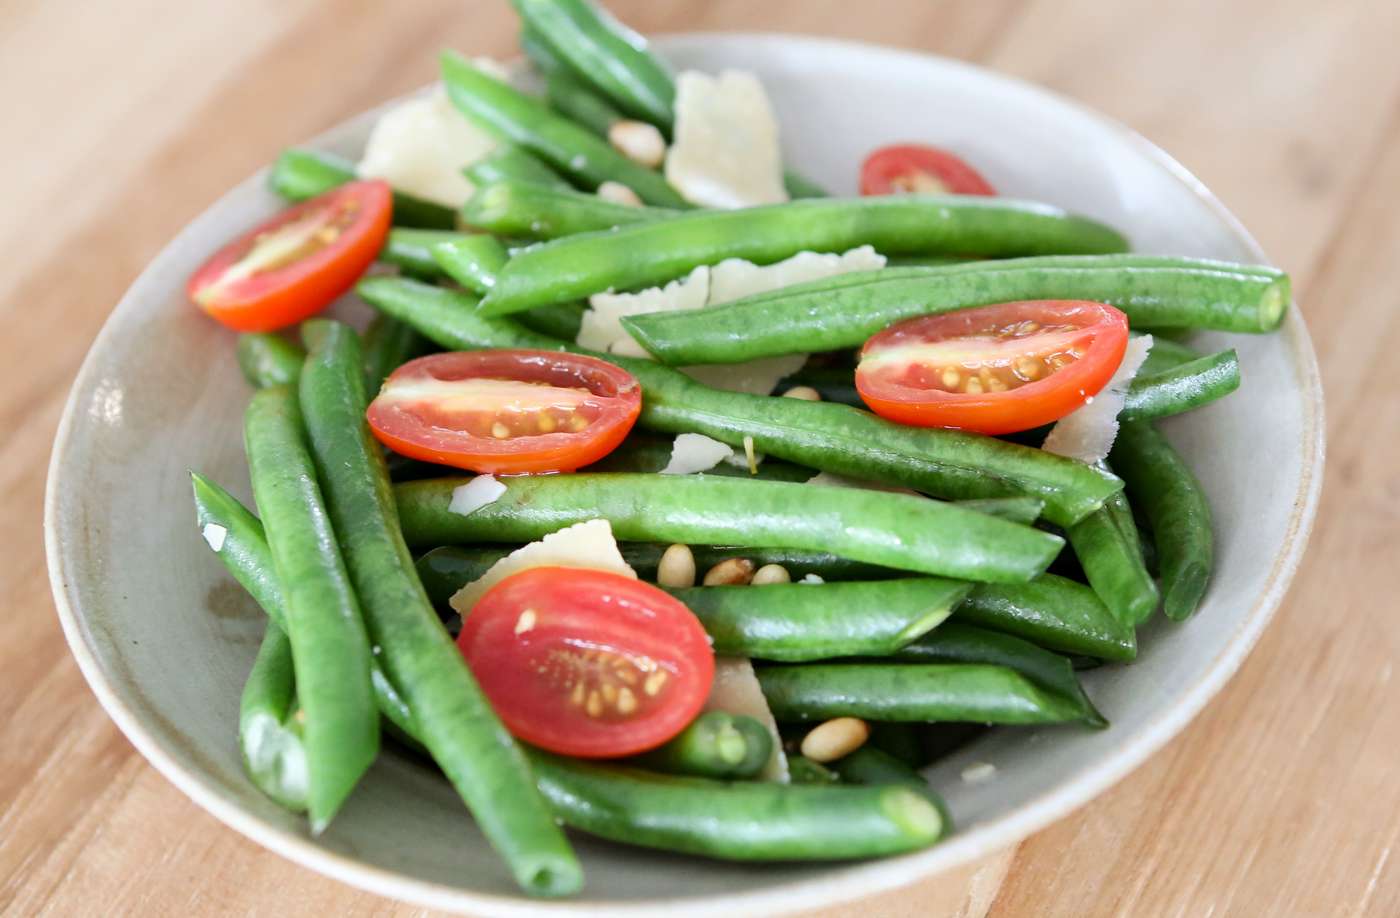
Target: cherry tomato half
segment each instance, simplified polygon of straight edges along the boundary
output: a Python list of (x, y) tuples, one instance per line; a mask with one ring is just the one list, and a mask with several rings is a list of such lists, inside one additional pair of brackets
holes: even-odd
[(562, 754), (594, 758), (632, 755), (658, 746), (676, 735), (698, 714), (710, 691), (714, 676), (714, 659), (707, 635), (696, 617), (683, 604), (655, 586), (611, 572), (543, 566), (511, 575), (487, 592), (466, 616), (457, 643), (489, 701), (512, 734), (536, 746)]
[(350, 182), (287, 210), (217, 252), (189, 280), (186, 291), (193, 302), (223, 324), (243, 332), (269, 331), (288, 326), (318, 313), (349, 288), (368, 267), (382, 247), (390, 225), (393, 195), (387, 183), (378, 180)]
[(901, 144), (879, 148), (867, 157), (861, 168), (860, 187), (862, 195), (881, 195), (904, 192), (980, 195), (995, 196), (996, 192), (979, 172), (955, 154), (936, 147), (911, 144)]
[(641, 388), (634, 376), (614, 365), (592, 357), (545, 350), (485, 350), (430, 355), (408, 362), (393, 372), (368, 408), (367, 419), (376, 437), (393, 451), (409, 457), (484, 473), (509, 474), (571, 471), (605, 457), (627, 436), (641, 409)]
[(856, 387), (863, 401), (880, 416), (908, 425), (962, 428), (990, 435), (1029, 429), (1058, 419), (1079, 407), (1102, 389), (1122, 361), (1128, 338), (1128, 322), (1123, 312), (1106, 304), (1083, 301), (1031, 301), (992, 305), (906, 320), (875, 335), (863, 347), (856, 373)]

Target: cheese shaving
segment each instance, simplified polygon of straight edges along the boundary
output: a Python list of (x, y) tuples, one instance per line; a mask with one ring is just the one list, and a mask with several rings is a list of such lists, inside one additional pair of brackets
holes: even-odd
[(506, 486), (491, 474), (474, 476), (469, 482), (454, 489), (448, 508), (450, 512), (466, 516), (499, 499), (507, 491)]
[(1123, 408), (1127, 391), (1147, 356), (1152, 344), (1152, 336), (1146, 335), (1130, 339), (1119, 367), (1098, 395), (1086, 397), (1084, 405), (1060, 419), (1050, 431), (1042, 445), (1042, 450), (1091, 464), (1100, 463), (1107, 458), (1119, 430), (1118, 416)]
[(497, 561), (478, 579), (462, 587), (450, 600), (451, 607), (465, 616), (487, 591), (511, 575), (536, 567), (564, 567), (602, 570), (636, 579), (637, 575), (622, 557), (607, 520), (595, 519), (569, 526), (522, 547)]
[(668, 464), (660, 470), (660, 474), (689, 474), (706, 471), (714, 467), (734, 454), (734, 450), (727, 445), (704, 435), (693, 433), (682, 433), (675, 438)]

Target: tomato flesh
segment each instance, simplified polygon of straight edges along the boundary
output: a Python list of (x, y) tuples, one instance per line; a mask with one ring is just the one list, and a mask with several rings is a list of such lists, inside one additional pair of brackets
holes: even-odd
[(390, 224), (393, 194), (383, 181), (350, 182), (291, 208), (215, 253), (189, 280), (186, 291), (193, 302), (223, 324), (240, 331), (270, 331), (291, 325), (319, 312), (352, 286), (374, 259), (384, 243)]
[(641, 388), (633, 376), (615, 365), (591, 357), (544, 350), (488, 350), (430, 355), (405, 364), (390, 375), (368, 409), (367, 419), (376, 437), (393, 451), (414, 458), (484, 473), (510, 474), (572, 471), (606, 456), (627, 436), (641, 409)]
[(488, 591), (466, 615), (457, 644), (496, 712), (513, 735), (542, 748), (565, 755), (599, 758), (633, 755), (667, 742), (693, 720), (708, 696), (714, 676), (714, 659), (707, 636), (696, 617), (678, 600), (654, 586), (619, 574), (595, 570), (543, 566), (511, 575)]
[(1127, 316), (1110, 305), (1081, 301), (1033, 301), (1001, 304), (912, 319), (888, 328), (870, 339), (863, 348), (856, 373), (856, 388), (870, 409), (888, 419), (909, 425), (960, 428), (993, 435), (1029, 429), (1057, 420), (1082, 405), (1101, 390), (1121, 362), (1128, 338)]
[(860, 186), (862, 195), (879, 195), (914, 192), (919, 193), (958, 194), (993, 196), (997, 192), (979, 172), (958, 156), (946, 150), (932, 146), (912, 144), (900, 144), (880, 148), (870, 154), (862, 164)]

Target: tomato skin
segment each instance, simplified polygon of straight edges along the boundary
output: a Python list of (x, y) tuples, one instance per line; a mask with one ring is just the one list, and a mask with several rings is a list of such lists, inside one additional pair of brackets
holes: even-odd
[[(942, 186), (942, 193), (993, 196), (997, 193), (981, 174), (960, 157), (946, 150), (932, 146), (913, 144), (899, 144), (879, 148), (871, 153), (863, 163), (860, 176), (861, 195), (882, 195), (918, 190), (917, 185), (930, 179)], [(916, 186), (902, 188), (900, 184)]]
[[(286, 210), (216, 252), (187, 282), (187, 293), (191, 301), (224, 325), (242, 332), (274, 331), (317, 314), (352, 286), (373, 261), (383, 245), (390, 226), (393, 195), (386, 181), (352, 181)], [(220, 289), (220, 279), (255, 250), (261, 238), (322, 212), (339, 218), (342, 223), (332, 240), (291, 261), (231, 282)]]
[(714, 657), (707, 636), (696, 617), (681, 602), (653, 585), (609, 571), (541, 566), (516, 573), (491, 588), (465, 617), (457, 644), (491, 704), (513, 735), (541, 748), (562, 754), (591, 758), (609, 758), (637, 754), (667, 742), (693, 720), (708, 697), (714, 677)]
[[(416, 459), (491, 474), (515, 474), (569, 472), (605, 457), (627, 437), (641, 410), (641, 386), (627, 371), (597, 358), (554, 351), (521, 349), (458, 352), (429, 355), (406, 363), (393, 372), (366, 411), (373, 435), (394, 452)], [(597, 407), (597, 417), (581, 430), (558, 429), (548, 433), (499, 438), (466, 430), (463, 420), (448, 413), (430, 396), (415, 401), (399, 399), (400, 393), (438, 381), (503, 380), (589, 389), (588, 404)], [(525, 387), (516, 402), (529, 402), (534, 393)]]
[[(855, 382), (862, 400), (876, 413), (892, 421), (913, 426), (958, 428), (994, 435), (1026, 430), (1055, 421), (1079, 407), (1104, 387), (1122, 360), (1128, 338), (1128, 317), (1110, 305), (1085, 301), (1029, 301), (993, 305), (912, 319), (897, 324), (873, 336), (862, 349)], [(1070, 326), (1075, 330), (1067, 332), (1084, 356), (1044, 376), (1007, 390), (971, 393), (913, 384), (907, 379), (915, 370), (932, 373), (930, 366), (916, 362), (881, 365), (871, 358), (903, 346), (934, 343), (953, 343), (990, 326), (1001, 327), (1029, 321), (1044, 326)], [(1031, 355), (1050, 338), (1043, 333), (1016, 339), (1007, 356)], [(970, 339), (969, 356), (977, 356), (980, 339)], [(966, 374), (962, 365), (940, 364)]]

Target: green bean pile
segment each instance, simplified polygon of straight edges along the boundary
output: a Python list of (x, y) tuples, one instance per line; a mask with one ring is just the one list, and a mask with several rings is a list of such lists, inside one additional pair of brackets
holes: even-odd
[[(526, 94), (451, 51), (440, 59), (448, 99), (500, 145), (464, 169), (476, 190), (460, 211), (396, 190), (381, 270), (355, 288), (378, 315), (363, 333), (327, 318), (303, 321), (299, 342), (268, 331), (239, 336), (237, 362), (254, 390), (245, 417), (245, 447), (257, 516), (211, 480), (193, 475), (198, 525), (225, 567), (267, 613), (266, 631), (241, 699), (239, 733), (248, 778), (271, 799), (325, 829), (388, 740), (439, 767), (524, 891), (548, 897), (578, 892), (584, 873), (560, 825), (629, 844), (731, 860), (845, 859), (900, 853), (933, 844), (952, 830), (949, 812), (919, 770), (947, 751), (931, 725), (1064, 725), (1061, 730), (1107, 728), (1076, 670), (1133, 661), (1140, 629), (1160, 608), (1172, 622), (1192, 616), (1207, 593), (1214, 559), (1210, 508), (1201, 485), (1153, 421), (1208, 405), (1239, 387), (1242, 367), (1234, 349), (1206, 355), (1160, 336), (1130, 386), (1108, 461), (1093, 466), (1038, 449), (1041, 431), (1006, 437), (892, 423), (862, 409), (847, 352), (898, 321), (1019, 300), (1091, 300), (1121, 308), (1135, 330), (1267, 332), (1279, 327), (1290, 297), (1288, 276), (1271, 268), (1129, 252), (1127, 239), (1107, 225), (1047, 205), (993, 197), (904, 195), (833, 199), (789, 169), (790, 202), (729, 210), (693, 208), (635, 144), (665, 144), (675, 133), (677, 86), (643, 41), (588, 0), (511, 0), (522, 18), (522, 47), (547, 79), (544, 98)], [(522, 544), (596, 518), (609, 521), (626, 563), (691, 610), (719, 655), (749, 658), (779, 733), (743, 711), (707, 710), (661, 747), (614, 761), (584, 761), (526, 746), (507, 731), (451, 637), (461, 623), (448, 599)], [(575, 342), (590, 295), (660, 286), (731, 257), (766, 265), (803, 252), (840, 253), (862, 245), (892, 257), (890, 266), (791, 286), (709, 308), (628, 315), (622, 326), (654, 359), (594, 354), (632, 373), (644, 393), (637, 430), (612, 454), (581, 473), (511, 477), (504, 495), (465, 516), (451, 507), (467, 478), (383, 451), (365, 422), (367, 406), (394, 369), (428, 352), (523, 348), (591, 354)], [(779, 386), (794, 398), (720, 391), (677, 369), (787, 355), (821, 354)], [(289, 201), (308, 200), (354, 179), (354, 164), (311, 150), (286, 150), (271, 169), (271, 187)], [(701, 434), (763, 461), (691, 475), (663, 474), (674, 434)], [(878, 484), (891, 490), (811, 484), (819, 472)], [(632, 190), (637, 207), (595, 194), (607, 182)], [(763, 779), (776, 753), (788, 760), (789, 783)]]

